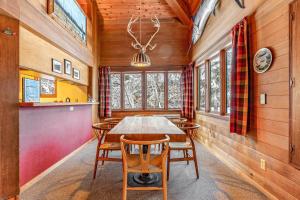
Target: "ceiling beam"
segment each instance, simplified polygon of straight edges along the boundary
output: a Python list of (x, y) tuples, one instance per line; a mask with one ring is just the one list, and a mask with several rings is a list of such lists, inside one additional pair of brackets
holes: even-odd
[(186, 4), (183, 0), (165, 0), (167, 3), (171, 8), (175, 14), (183, 24), (188, 26), (190, 29), (193, 25), (193, 20), (192, 22), (190, 11)]

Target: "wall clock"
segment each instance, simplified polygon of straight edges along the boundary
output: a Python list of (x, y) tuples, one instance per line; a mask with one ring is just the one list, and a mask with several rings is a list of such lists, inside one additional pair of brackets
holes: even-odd
[(260, 48), (256, 53), (254, 57), (253, 64), (253, 65), (255, 72), (259, 73), (263, 73), (267, 71), (270, 67), (272, 63), (272, 52), (267, 48)]

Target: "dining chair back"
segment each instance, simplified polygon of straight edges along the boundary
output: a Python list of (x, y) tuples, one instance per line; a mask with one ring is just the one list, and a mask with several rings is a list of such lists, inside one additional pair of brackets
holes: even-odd
[[(127, 200), (127, 190), (163, 190), (163, 199), (167, 200), (167, 175), (166, 162), (169, 149), (169, 143), (170, 139), (167, 135), (160, 140), (148, 141), (137, 141), (131, 140), (123, 135), (120, 139), (121, 143), (122, 156), (123, 160), (123, 200)], [(145, 173), (149, 174), (154, 173), (161, 173), (162, 181), (162, 186), (160, 187), (155, 186), (151, 187), (150, 186), (132, 187), (128, 186), (127, 181), (128, 173)], [(139, 150), (137, 154), (131, 154), (127, 147), (131, 145), (137, 145)], [(151, 148), (157, 145), (162, 145), (162, 148), (160, 152), (156, 152), (156, 154), (151, 154)]]

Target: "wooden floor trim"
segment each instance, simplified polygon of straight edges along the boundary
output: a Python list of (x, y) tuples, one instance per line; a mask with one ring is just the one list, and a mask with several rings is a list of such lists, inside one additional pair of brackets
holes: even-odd
[(39, 181), (50, 173), (58, 167), (68, 160), (76, 154), (81, 150), (95, 139), (94, 136), (93, 138), (89, 140), (85, 143), (69, 154), (53, 165), (37, 176), (27, 183), (23, 185), (20, 189), (20, 193), (24, 192), (26, 190)]

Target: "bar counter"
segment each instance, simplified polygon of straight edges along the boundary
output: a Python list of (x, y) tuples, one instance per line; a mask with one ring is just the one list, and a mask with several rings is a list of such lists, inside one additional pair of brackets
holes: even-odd
[(94, 103), (19, 103), (20, 141), (20, 184), (21, 186), (27, 183), (71, 153), (83, 145), (91, 139), (93, 135), (92, 130), (92, 108)]
[(23, 103), (19, 103), (19, 107), (45, 107), (56, 106), (54, 107), (59, 106), (75, 106), (90, 105), (99, 104), (95, 102), (55, 102), (43, 103), (27, 102), (29, 103), (21, 102)]

